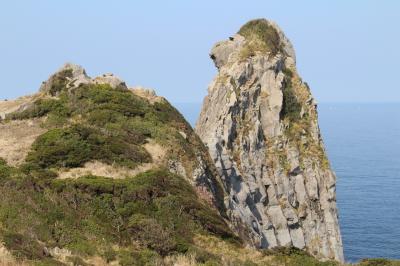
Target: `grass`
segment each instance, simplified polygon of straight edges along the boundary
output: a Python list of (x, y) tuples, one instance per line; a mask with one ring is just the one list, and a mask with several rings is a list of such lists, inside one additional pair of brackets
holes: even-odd
[(281, 108), (280, 116), (282, 120), (286, 118), (288, 118), (291, 123), (294, 123), (300, 120), (300, 116), (301, 108), (302, 108), (301, 104), (298, 100), (295, 93), (292, 82), (293, 74), (291, 70), (286, 68), (282, 71), (285, 75), (284, 81), (284, 85), (282, 89), (283, 97), (282, 110)]
[(258, 265), (267, 266), (279, 266), (283, 265), (298, 266), (340, 266), (339, 262), (331, 261), (321, 262), (311, 256), (306, 252), (295, 248), (287, 248), (283, 247), (264, 251), (245, 248), (224, 241), (214, 236), (203, 236), (196, 236), (196, 248), (187, 252), (184, 256), (180, 255), (174, 260), (182, 263), (177, 265), (243, 265), (254, 266)]
[(238, 33), (247, 39), (247, 43), (241, 52), (241, 58), (244, 59), (253, 56), (258, 52), (265, 53), (270, 53), (273, 57), (277, 54), (282, 51), (279, 34), (274, 27), (270, 25), (268, 21), (264, 19), (257, 19), (255, 20), (251, 20), (241, 27)]

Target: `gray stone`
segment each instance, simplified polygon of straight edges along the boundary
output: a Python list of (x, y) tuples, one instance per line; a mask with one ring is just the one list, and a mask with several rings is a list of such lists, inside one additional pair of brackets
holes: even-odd
[[(290, 42), (275, 23), (270, 24), (278, 30), (282, 50), (273, 57), (257, 53), (253, 56), (245, 59), (238, 56), (246, 43), (245, 39), (237, 35), (232, 39), (217, 43), (210, 52), (219, 72), (208, 88), (208, 94), (204, 101), (200, 117), (196, 125), (196, 131), (206, 145), (220, 175), (229, 196), (226, 205), (232, 228), (239, 233), (249, 245), (260, 248), (269, 248), (277, 246), (293, 246), (306, 250), (320, 258), (343, 261), (343, 252), (335, 199), (335, 175), (323, 161), (325, 154), (318, 126), (316, 106), (313, 98), (305, 84), (301, 82), (296, 70), (295, 52)], [(292, 87), (301, 106), (299, 113), (299, 121), (284, 119), (281, 114), (284, 101), (283, 91), (289, 78), (285, 69), (293, 73)], [(300, 143), (306, 147), (311, 147), (321, 153), (300, 149)]]

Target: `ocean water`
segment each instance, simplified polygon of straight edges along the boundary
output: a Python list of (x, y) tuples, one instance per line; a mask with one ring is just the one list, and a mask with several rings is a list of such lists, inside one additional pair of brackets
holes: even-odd
[(338, 177), (337, 182), (337, 203), (339, 208), (340, 222), (346, 260), (353, 262), (365, 257), (383, 257), (400, 259), (400, 104), (326, 104), (319, 107), (319, 120), (322, 134), (331, 164)]
[[(346, 261), (355, 262), (363, 258), (382, 257), (400, 259), (400, 104), (319, 104), (319, 123), (331, 165), (338, 177), (337, 182), (337, 202), (339, 210), (340, 222)], [(201, 104), (197, 103), (174, 104), (193, 126), (200, 112)]]

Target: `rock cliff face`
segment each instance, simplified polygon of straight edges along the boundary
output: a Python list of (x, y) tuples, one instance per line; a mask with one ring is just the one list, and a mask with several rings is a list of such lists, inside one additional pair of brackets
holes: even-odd
[(249, 245), (260, 248), (270, 248), (278, 246), (294, 246), (308, 251), (318, 258), (343, 260), (342, 242), (338, 222), (335, 187), (336, 178), (329, 166), (318, 127), (316, 103), (311, 94), (308, 85), (297, 75), (295, 53), (291, 44), (282, 32), (274, 23), (262, 19), (248, 22), (241, 28), (239, 32), (228, 40), (217, 43), (211, 51), (211, 56), (218, 70), (218, 74), (210, 84), (196, 128), (196, 132), (207, 146), (221, 176), (225, 187), (229, 195), (225, 200), (232, 226)]

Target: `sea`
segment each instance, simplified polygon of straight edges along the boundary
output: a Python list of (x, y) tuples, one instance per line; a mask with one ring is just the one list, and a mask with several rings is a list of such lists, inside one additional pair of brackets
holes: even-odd
[[(320, 128), (331, 165), (337, 176), (337, 202), (339, 210), (339, 218), (346, 262), (356, 262), (364, 258), (374, 258), (381, 257), (393, 259), (400, 259), (400, 103), (324, 103), (318, 105)], [(177, 108), (194, 127), (200, 112), (201, 103), (175, 103)]]

